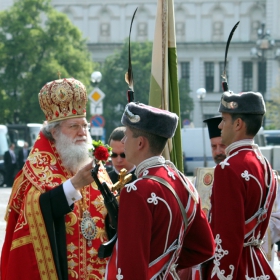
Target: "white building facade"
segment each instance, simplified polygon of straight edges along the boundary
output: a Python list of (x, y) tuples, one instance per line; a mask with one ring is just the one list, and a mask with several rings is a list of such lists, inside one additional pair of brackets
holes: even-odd
[[(214, 0), (174, 0), (175, 24), (176, 28), (178, 67), (179, 77), (188, 80), (195, 107), (191, 117), (195, 127), (201, 127), (204, 119), (218, 114), (218, 107), (222, 91), (221, 84), (221, 74), (223, 70), (226, 41), (233, 26), (240, 20), (240, 23), (234, 34), (229, 50), (227, 71), (229, 87), (233, 92), (250, 91), (261, 91), (267, 101), (271, 99), (271, 91), (278, 86), (280, 75), (279, 67), (280, 63), (280, 0), (230, 0), (226, 1)], [(52, 0), (52, 5), (59, 11), (67, 14), (70, 19), (82, 32), (84, 37), (88, 39), (88, 45), (93, 61), (102, 63), (108, 55), (112, 55), (120, 47), (128, 36), (130, 23), (134, 10), (138, 7), (131, 36), (131, 41), (153, 41), (155, 20), (157, 5), (157, 0)], [(266, 35), (270, 30), (270, 38), (266, 37), (259, 41), (259, 48), (255, 49), (258, 36), (258, 30), (263, 30)], [(198, 88), (205, 88), (207, 93), (203, 100), (198, 100), (196, 92)], [(12, 0), (2, 0), (0, 9), (7, 8), (8, 3), (12, 4)], [(254, 57), (250, 52), (254, 48)]]

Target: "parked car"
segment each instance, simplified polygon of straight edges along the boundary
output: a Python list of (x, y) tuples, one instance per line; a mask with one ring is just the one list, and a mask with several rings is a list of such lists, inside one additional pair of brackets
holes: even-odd
[(264, 130), (264, 134), (266, 139), (267, 145), (271, 145), (275, 146), (276, 145), (280, 145), (280, 130)]

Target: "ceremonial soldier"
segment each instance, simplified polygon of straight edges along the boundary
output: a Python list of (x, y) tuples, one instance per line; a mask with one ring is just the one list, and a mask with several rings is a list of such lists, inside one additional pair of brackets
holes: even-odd
[(125, 136), (123, 140), (125, 151), (126, 159), (137, 166), (135, 172), (137, 179), (123, 188), (120, 196), (118, 226), (118, 239), (106, 269), (106, 279), (131, 279), (135, 280), (156, 279), (177, 279), (176, 268), (180, 271), (187, 267), (191, 267), (207, 260), (214, 254), (214, 240), (207, 220), (201, 209), (199, 196), (191, 182), (169, 161), (164, 159), (161, 155), (168, 139), (174, 136), (178, 121), (178, 117), (176, 114), (139, 103), (130, 102), (126, 107), (122, 117), (122, 124), (126, 126)]
[(217, 165), (214, 172), (214, 182), (212, 190), (211, 201), (210, 223), (216, 244), (215, 257), (208, 263), (205, 279), (277, 279), (260, 248), (267, 228), (276, 194), (277, 183), (276, 176), (271, 167), (253, 140), (261, 126), (265, 110), (264, 100), (260, 93), (248, 92), (236, 94), (225, 90), (222, 96), (219, 110), (222, 114), (222, 120), (220, 125), (222, 141), (226, 146), (226, 159)]

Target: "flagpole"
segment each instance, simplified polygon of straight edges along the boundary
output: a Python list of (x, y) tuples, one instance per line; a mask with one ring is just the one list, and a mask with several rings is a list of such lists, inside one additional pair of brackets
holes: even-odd
[[(167, 110), (175, 113), (180, 117), (179, 91), (178, 82), (177, 57), (174, 16), (174, 5), (173, 0), (158, 0), (157, 5), (157, 11), (153, 47), (151, 79), (149, 99), (149, 104), (155, 107)], [(170, 159), (176, 166), (179, 170), (183, 171), (183, 156), (181, 140), (181, 126), (180, 120), (174, 137), (169, 140), (163, 153), (163, 155), (166, 159)]]

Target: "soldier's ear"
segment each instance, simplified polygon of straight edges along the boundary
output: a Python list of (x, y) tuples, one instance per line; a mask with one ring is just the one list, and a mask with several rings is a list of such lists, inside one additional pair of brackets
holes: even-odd
[(144, 143), (144, 138), (141, 136), (139, 136), (137, 140), (138, 140), (137, 144), (138, 142), (138, 147), (141, 148), (143, 147)]
[(138, 150), (143, 150), (146, 146), (147, 148), (148, 142), (147, 138), (143, 137), (144, 136), (139, 136), (138, 139)]
[(240, 118), (237, 118), (235, 121), (235, 126), (236, 130), (240, 130), (246, 126), (245, 122)]

